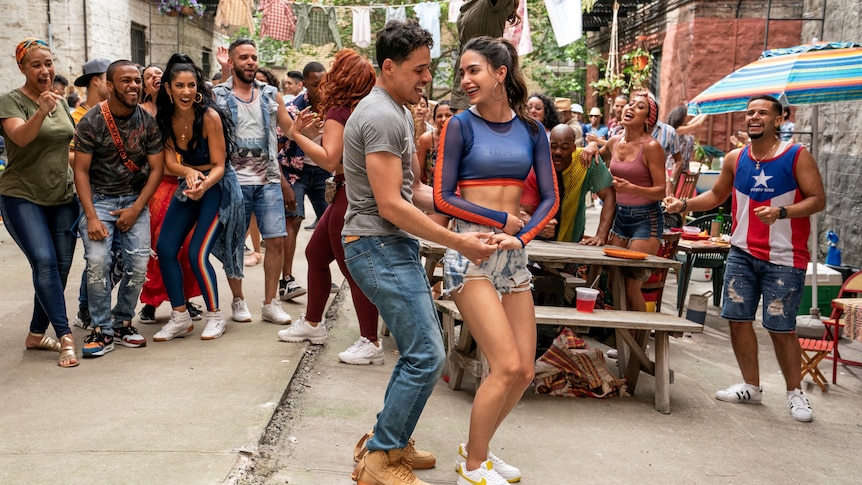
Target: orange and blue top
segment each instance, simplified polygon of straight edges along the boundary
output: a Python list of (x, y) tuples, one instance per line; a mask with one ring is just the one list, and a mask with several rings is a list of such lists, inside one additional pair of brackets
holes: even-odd
[(446, 123), (441, 134), (434, 179), (434, 205), (438, 212), (466, 221), (496, 228), (504, 228), (508, 217), (508, 213), (487, 208), (463, 199), (456, 192), (459, 187), (483, 185), (488, 186), (515, 185), (521, 187), (532, 169), (536, 172), (540, 199), (531, 219), (515, 236), (525, 245), (536, 236), (555, 214), (559, 203), (555, 171), (551, 160), (548, 140), (542, 125), (537, 121), (537, 130), (516, 116), (504, 123), (490, 122), (480, 117), (474, 107), (456, 115)]

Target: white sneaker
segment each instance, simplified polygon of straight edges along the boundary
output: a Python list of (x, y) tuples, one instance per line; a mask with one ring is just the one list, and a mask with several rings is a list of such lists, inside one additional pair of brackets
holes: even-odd
[(232, 313), (232, 319), (237, 322), (252, 322), (252, 316), (245, 301), (239, 297), (235, 297), (231, 305)]
[(801, 390), (797, 388), (792, 391), (787, 391), (787, 405), (790, 411), (791, 416), (795, 420), (803, 422), (810, 422), (813, 418), (813, 413), (809, 401)]
[(379, 347), (363, 336), (359, 338), (350, 348), (338, 354), (338, 357), (341, 362), (354, 365), (366, 365), (370, 364), (381, 365), (384, 363), (384, 351), (381, 342), (378, 341)]
[(742, 383), (731, 386), (727, 389), (717, 391), (716, 395), (716, 399), (727, 402), (753, 404), (761, 404), (763, 391), (761, 386), (756, 386), (746, 383)]
[(508, 485), (508, 481), (495, 471), (493, 464), (490, 460), (485, 460), (477, 469), (470, 471), (466, 471), (466, 463), (459, 463), (456, 468), (458, 475), (457, 485)]
[(280, 340), (288, 342), (299, 342), (308, 341), (314, 344), (321, 344), (325, 343), (328, 337), (324, 323), (320, 321), (316, 327), (309, 324), (305, 319), (305, 315), (301, 315), (298, 321), (294, 322), (290, 327), (279, 331), (278, 336)]
[[(496, 455), (489, 451), (486, 463), (489, 462), (493, 464), (493, 470), (507, 482), (514, 483), (521, 480), (521, 473), (519, 469), (513, 466), (508, 464)], [(458, 452), (456, 455), (456, 469), (465, 463), (468, 455), (466, 451), (466, 446), (463, 442), (459, 447)]]
[(273, 298), (270, 303), (263, 302), (261, 310), (262, 320), (276, 324), (283, 325), (291, 323), (291, 316), (284, 311), (278, 298)]
[(172, 310), (169, 321), (153, 336), (153, 341), (168, 341), (177, 337), (184, 337), (186, 333), (190, 332), (194, 329), (192, 322), (191, 317), (188, 311), (180, 312)]
[(206, 317), (206, 326), (200, 337), (203, 340), (210, 340), (218, 338), (224, 334), (226, 326), (225, 319), (222, 310), (217, 310), (219, 311), (207, 312)]

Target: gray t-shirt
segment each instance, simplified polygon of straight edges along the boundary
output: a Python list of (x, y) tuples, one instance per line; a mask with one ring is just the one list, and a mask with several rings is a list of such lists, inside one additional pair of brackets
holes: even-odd
[(365, 155), (373, 153), (387, 152), (400, 157), (403, 180), (401, 190), (401, 197), (412, 204), (413, 193), (411, 188), (414, 178), (412, 167), (412, 157), (415, 152), (413, 120), (409, 110), (392, 99), (383, 88), (374, 87), (370, 93), (359, 103), (345, 125), (343, 159), (346, 192), (348, 203), (342, 236), (376, 236), (396, 234), (407, 237), (411, 236), (379, 215), (378, 208), (368, 178)]

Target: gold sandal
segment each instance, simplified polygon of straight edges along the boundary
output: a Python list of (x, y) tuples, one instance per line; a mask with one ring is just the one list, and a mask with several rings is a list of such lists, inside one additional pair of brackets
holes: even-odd
[(42, 350), (58, 352), (61, 350), (61, 344), (55, 339), (45, 334), (36, 334), (31, 332), (28, 334), (28, 338), (32, 337), (37, 338), (41, 337), (37, 345), (33, 346), (27, 346), (25, 341), (25, 345), (28, 350)]
[[(60, 338), (61, 347), (59, 352), (58, 365), (65, 368), (78, 366), (79, 362), (76, 355), (76, 349), (73, 335), (69, 333)], [(67, 364), (62, 363), (66, 361), (72, 362)]]

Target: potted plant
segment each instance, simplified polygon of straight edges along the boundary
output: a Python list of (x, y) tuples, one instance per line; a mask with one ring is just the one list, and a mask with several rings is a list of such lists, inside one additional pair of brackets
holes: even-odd
[(629, 79), (629, 86), (632, 91), (640, 88), (644, 88), (650, 76), (652, 56), (645, 49), (637, 48), (623, 55), (623, 61), (624, 65), (623, 72)]
[(202, 16), (206, 8), (199, 0), (160, 0), (160, 4), (157, 10), (161, 13), (168, 16), (176, 16), (180, 14), (189, 17)]
[(613, 75), (608, 77), (602, 78), (590, 84), (591, 87), (600, 95), (606, 98), (613, 98), (620, 94), (627, 85), (624, 78), (620, 76), (615, 76)]

